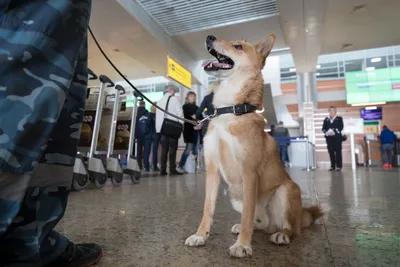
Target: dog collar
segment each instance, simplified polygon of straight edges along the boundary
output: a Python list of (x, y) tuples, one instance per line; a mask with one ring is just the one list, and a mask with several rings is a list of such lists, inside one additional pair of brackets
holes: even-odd
[(218, 116), (224, 114), (233, 114), (238, 116), (241, 115), (254, 112), (257, 110), (257, 107), (253, 105), (245, 103), (246, 104), (242, 104), (231, 106), (220, 108), (216, 108), (213, 115), (215, 116), (213, 117)]

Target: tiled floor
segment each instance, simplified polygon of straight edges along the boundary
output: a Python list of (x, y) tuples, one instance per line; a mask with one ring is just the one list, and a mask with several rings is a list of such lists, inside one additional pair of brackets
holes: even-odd
[(127, 180), (120, 189), (108, 185), (103, 189), (89, 189), (84, 192), (71, 193), (68, 209), (63, 220), (57, 228), (75, 242), (91, 241), (101, 244), (105, 251), (100, 267), (154, 266), (308, 266), (385, 266), (389, 267), (400, 266), (400, 170), (387, 171), (378, 169), (360, 169), (354, 173), (350, 170), (345, 170), (341, 173), (331, 173), (325, 170), (306, 172), (299, 169), (288, 170), (292, 177), (302, 188), (304, 205), (319, 203), (326, 211), (325, 217), (314, 225), (307, 229), (288, 246), (276, 246), (269, 243), (267, 234), (256, 232), (253, 239), (253, 257), (248, 259), (229, 259), (228, 248), (235, 242), (235, 237), (230, 232), (232, 225), (240, 221), (240, 215), (232, 209), (226, 192), (226, 187), (222, 187), (212, 231), (205, 247), (191, 248), (184, 246), (185, 239), (196, 231), (202, 215), (205, 182), (203, 173), (178, 177), (143, 177), (139, 185), (133, 185)]

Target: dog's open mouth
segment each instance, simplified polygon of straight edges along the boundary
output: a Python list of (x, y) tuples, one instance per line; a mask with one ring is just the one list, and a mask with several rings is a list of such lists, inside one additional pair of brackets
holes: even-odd
[(206, 62), (201, 66), (203, 66), (205, 71), (210, 71), (227, 70), (232, 69), (234, 66), (234, 61), (230, 58), (229, 57), (219, 53), (214, 49), (210, 47), (207, 47), (209, 53), (215, 57), (218, 61), (219, 62)]

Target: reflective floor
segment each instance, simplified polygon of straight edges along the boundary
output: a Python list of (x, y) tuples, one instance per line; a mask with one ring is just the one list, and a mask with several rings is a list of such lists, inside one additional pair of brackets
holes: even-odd
[(139, 185), (132, 185), (128, 179), (119, 189), (108, 185), (103, 189), (89, 189), (83, 192), (75, 192), (71, 194), (68, 208), (65, 217), (57, 228), (75, 242), (95, 242), (104, 246), (104, 257), (100, 266), (124, 267), (131, 266), (305, 266), (386, 266), (391, 267), (400, 266), (400, 172), (396, 170), (361, 169), (354, 173), (350, 170), (345, 170), (341, 173), (331, 173), (325, 170), (306, 172), (299, 169), (289, 169), (291, 176), (301, 187), (305, 206), (318, 203), (326, 210), (326, 216), (314, 225), (307, 229), (288, 246), (277, 246), (269, 243), (269, 236), (261, 232), (255, 232), (253, 240), (253, 257), (248, 259), (229, 259), (228, 248), (235, 242), (235, 237), (230, 232), (232, 225), (240, 221), (240, 215), (231, 208), (225, 186), (222, 187), (212, 231), (206, 247), (192, 248), (184, 246), (185, 239), (196, 231), (202, 215), (205, 182), (203, 173), (174, 177), (143, 177)]

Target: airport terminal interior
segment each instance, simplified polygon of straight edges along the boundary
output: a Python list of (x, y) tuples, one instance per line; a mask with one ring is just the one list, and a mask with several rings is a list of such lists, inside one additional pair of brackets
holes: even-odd
[[(399, 22), (400, 0), (189, 0), (93, 0), (90, 27), (96, 40), (88, 33), (89, 52), (88, 65), (90, 70), (87, 96), (72, 184), (66, 213), (55, 229), (75, 242), (93, 242), (103, 247), (103, 257), (97, 266), (108, 267), (159, 266), (315, 266), (400, 267), (400, 121), (397, 116), (400, 110), (400, 45)], [(276, 147), (276, 154), (251, 152), (243, 160), (253, 167), (254, 155), (269, 155), (263, 162), (275, 162), (300, 186), (303, 207), (318, 205), (325, 214), (285, 244), (276, 245), (271, 242), (271, 235), (263, 231), (253, 231), (252, 254), (242, 258), (233, 257), (229, 250), (238, 237), (230, 231), (242, 218), (230, 196), (232, 192), (225, 180), (221, 179), (213, 223), (204, 246), (188, 246), (188, 238), (196, 232), (202, 219), (206, 196), (207, 165), (216, 166), (214, 162), (207, 164), (206, 156), (223, 149), (222, 145), (207, 140), (205, 127), (219, 117), (206, 118), (214, 107), (210, 102), (203, 108), (209, 96), (217, 96), (218, 85), (224, 79), (204, 70), (232, 68), (243, 64), (239, 56), (220, 55), (212, 49), (212, 42), (237, 41), (223, 51), (231, 53), (251, 53), (247, 44), (256, 44), (275, 33), (275, 41), (261, 72), (264, 81), (262, 109), (256, 111), (264, 120), (264, 133)], [(161, 138), (157, 120), (166, 120), (163, 111), (154, 109), (153, 102), (165, 104), (164, 95), (174, 91), (174, 105), (183, 112), (175, 115), (197, 122), (192, 125), (186, 121), (175, 148), (171, 141), (165, 145), (164, 131)], [(121, 72), (123, 77), (111, 66), (99, 49), (98, 45)], [(164, 153), (171, 158), (176, 149), (176, 164), (163, 158)], [(234, 98), (235, 91), (225, 93), (227, 99)], [(239, 139), (237, 145), (247, 140)], [(169, 153), (164, 151), (169, 145)]]

